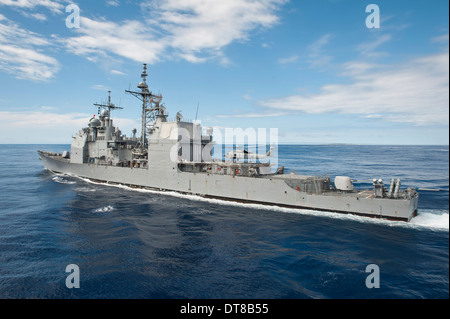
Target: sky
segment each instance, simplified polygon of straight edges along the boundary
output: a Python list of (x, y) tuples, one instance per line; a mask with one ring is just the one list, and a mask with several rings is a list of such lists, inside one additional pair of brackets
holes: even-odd
[[(51, 144), (70, 144), (75, 133), (86, 125), (98, 109), (92, 104), (105, 101), (110, 89), (112, 101), (124, 110), (114, 110), (113, 117), (123, 133), (130, 137), (132, 128), (140, 129), (140, 102), (124, 91), (134, 89), (141, 80), (142, 64), (147, 62), (149, 75), (147, 82), (153, 93), (161, 93), (170, 118), (180, 111), (186, 119), (199, 119), (204, 127), (229, 128), (278, 129), (278, 142), (283, 143), (311, 144), (345, 143), (352, 144), (449, 145), (449, 2), (444, 0), (369, 0), (154, 0), (150, 1), (118, 0), (0, 0), (0, 143)], [(369, 4), (375, 4), (378, 9), (365, 10)]]

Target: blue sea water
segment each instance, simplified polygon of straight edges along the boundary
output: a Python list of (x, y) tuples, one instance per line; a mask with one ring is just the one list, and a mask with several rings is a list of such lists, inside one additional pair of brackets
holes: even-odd
[[(449, 298), (449, 146), (367, 146), (345, 145), (279, 145), (279, 161), (287, 170), (304, 174), (331, 175), (347, 175), (361, 181), (359, 186), (369, 188), (371, 178), (401, 178), (403, 187), (411, 186), (440, 191), (420, 190), (419, 214), (411, 223), (387, 221), (328, 212), (319, 212), (223, 202), (176, 194), (130, 189), (126, 187), (96, 184), (79, 178), (53, 174), (43, 169), (36, 150), (62, 151), (69, 149), (69, 145), (0, 145), (0, 298), (99, 298), (280, 299), (324, 298), (328, 299), (365, 298), (369, 299), (390, 298)], [(78, 265), (80, 272), (80, 288), (66, 288), (66, 267), (69, 263)], [(368, 289), (366, 267), (371, 264), (379, 266), (380, 287)]]

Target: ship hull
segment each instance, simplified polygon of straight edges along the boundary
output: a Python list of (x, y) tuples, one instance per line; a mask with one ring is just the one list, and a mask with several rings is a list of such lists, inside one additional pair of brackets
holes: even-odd
[(268, 176), (261, 178), (227, 175), (219, 175), (204, 173), (192, 173), (179, 171), (175, 166), (170, 170), (151, 167), (146, 169), (142, 168), (121, 167), (95, 164), (75, 164), (58, 156), (53, 156), (49, 153), (40, 151), (39, 154), (45, 168), (53, 172), (69, 174), (99, 182), (110, 183), (166, 191), (173, 191), (185, 194), (193, 194), (209, 198), (216, 198), (225, 200), (303, 209), (344, 213), (394, 220), (409, 221), (417, 214), (418, 196), (408, 199), (378, 198), (353, 192), (348, 194), (341, 192), (325, 192), (318, 194), (314, 194), (298, 191), (290, 187), (281, 179)]

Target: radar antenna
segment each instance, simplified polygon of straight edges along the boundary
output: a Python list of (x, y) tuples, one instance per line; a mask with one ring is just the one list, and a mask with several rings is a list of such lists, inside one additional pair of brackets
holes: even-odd
[(103, 104), (95, 103), (93, 104), (98, 107), (98, 114), (101, 114), (101, 110), (107, 109), (108, 111), (108, 118), (110, 115), (110, 111), (116, 109), (123, 109), (123, 107), (114, 106), (116, 105), (112, 103), (111, 102), (111, 94), (110, 96), (111, 91), (108, 91), (108, 99), (107, 104)]
[(165, 112), (165, 108), (163, 105), (159, 105), (162, 99), (162, 94), (156, 95), (152, 94), (152, 92), (148, 90), (148, 86), (146, 82), (147, 75), (147, 64), (143, 64), (143, 71), (141, 75), (142, 81), (136, 87), (142, 91), (138, 92), (129, 90), (125, 90), (125, 92), (130, 94), (142, 101), (142, 115), (141, 134), (140, 143), (142, 148), (146, 148), (148, 146), (147, 139), (147, 134), (151, 132), (154, 128), (154, 124), (157, 118), (161, 116), (166, 117)]

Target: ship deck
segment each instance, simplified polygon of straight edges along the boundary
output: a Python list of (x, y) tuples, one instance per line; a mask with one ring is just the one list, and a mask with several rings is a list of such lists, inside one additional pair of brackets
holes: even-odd
[(49, 157), (55, 160), (61, 161), (66, 163), (70, 163), (70, 159), (66, 158), (63, 158), (61, 153), (52, 152), (42, 151), (38, 151), (39, 154), (42, 155)]

